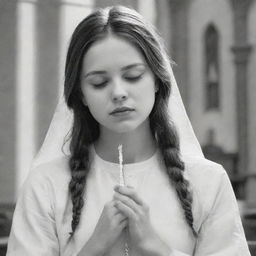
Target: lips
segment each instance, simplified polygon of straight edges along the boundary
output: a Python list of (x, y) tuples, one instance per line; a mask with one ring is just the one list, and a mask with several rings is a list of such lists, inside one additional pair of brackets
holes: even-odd
[(120, 107), (115, 109), (109, 114), (111, 115), (120, 114), (118, 113), (122, 114), (121, 113), (134, 111), (134, 109), (127, 107)]

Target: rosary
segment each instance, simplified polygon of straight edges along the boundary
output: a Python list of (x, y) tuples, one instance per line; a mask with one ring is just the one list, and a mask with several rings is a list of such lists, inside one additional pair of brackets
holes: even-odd
[[(123, 168), (123, 152), (122, 145), (120, 145), (118, 146), (119, 160), (119, 185), (121, 186), (125, 186), (125, 182)], [(127, 241), (125, 241), (124, 248), (124, 256), (129, 256), (129, 246)], [(128, 234), (126, 229), (126, 231), (126, 237)]]

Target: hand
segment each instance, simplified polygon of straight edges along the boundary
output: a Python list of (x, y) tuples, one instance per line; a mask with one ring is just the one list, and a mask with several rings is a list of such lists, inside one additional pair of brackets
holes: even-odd
[(106, 203), (97, 224), (94, 231), (92, 235), (82, 250), (79, 255), (83, 255), (83, 253), (86, 252), (84, 255), (102, 255), (108, 251), (113, 245), (117, 239), (120, 235), (122, 231), (127, 225), (127, 218), (121, 213), (118, 210), (115, 206), (114, 200)]
[(143, 255), (153, 256), (159, 255), (160, 256), (170, 255), (171, 250), (160, 238), (156, 233), (151, 223), (150, 216), (149, 208), (147, 204), (141, 199), (133, 188), (129, 187), (116, 186), (114, 190), (117, 192), (114, 194), (114, 198), (116, 201), (116, 206), (120, 212), (128, 218), (128, 226), (131, 239), (132, 242), (140, 253)]

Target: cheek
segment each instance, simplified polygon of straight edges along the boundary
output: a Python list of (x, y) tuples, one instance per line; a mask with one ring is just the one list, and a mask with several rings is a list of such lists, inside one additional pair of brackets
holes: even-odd
[(96, 120), (102, 115), (103, 111), (102, 106), (99, 100), (97, 100), (94, 98), (87, 98), (89, 99), (85, 102), (87, 102), (87, 106), (89, 109), (91, 113)]
[(96, 101), (97, 102), (99, 97), (96, 92), (92, 90), (92, 89), (85, 85), (82, 89), (83, 94), (84, 102), (86, 102), (86, 105), (90, 106), (94, 107), (92, 106), (96, 105)]
[(83, 88), (82, 90), (83, 94), (83, 100), (84, 104), (88, 107), (90, 111), (93, 116), (99, 112), (100, 112), (99, 107), (100, 107), (99, 105), (99, 101), (97, 99), (96, 95), (94, 95), (94, 93), (87, 88), (88, 89)]
[(147, 88), (147, 90), (140, 94), (140, 96), (138, 100), (136, 101), (140, 103), (139, 104), (138, 106), (142, 115), (145, 117), (149, 116), (153, 108), (155, 101), (155, 95), (154, 90)]
[(87, 106), (90, 112), (96, 121), (101, 124), (105, 122), (107, 112), (106, 111), (106, 104), (108, 104), (104, 101), (104, 97), (100, 97), (99, 95), (94, 95), (94, 93), (89, 93), (86, 98), (87, 104)]
[(153, 92), (154, 93), (150, 93), (150, 94), (146, 96), (148, 100), (147, 99), (147, 104), (148, 112), (150, 113), (153, 108), (155, 101), (155, 93)]
[(140, 93), (142, 101), (145, 103), (143, 104), (152, 105), (153, 105), (155, 101), (155, 85), (153, 81), (151, 80), (153, 79), (146, 79), (148, 80), (144, 83), (144, 87)]

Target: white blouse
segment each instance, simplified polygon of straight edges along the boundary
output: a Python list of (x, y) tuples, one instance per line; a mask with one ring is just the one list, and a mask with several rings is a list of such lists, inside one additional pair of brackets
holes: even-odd
[[(250, 256), (246, 241), (235, 197), (228, 177), (222, 166), (202, 158), (184, 157), (185, 165), (185, 174), (192, 187), (193, 193), (193, 212), (195, 229), (199, 232), (199, 237), (195, 239), (184, 217), (183, 211), (175, 191), (169, 182), (160, 156), (157, 152), (149, 159), (142, 162), (124, 165), (126, 184), (134, 187), (139, 195), (149, 205), (152, 224), (159, 236), (174, 249), (172, 256)], [(90, 171), (88, 175), (85, 197), (85, 204), (82, 211), (80, 222), (73, 239), (69, 239), (71, 230), (72, 206), (68, 190), (68, 186), (70, 179), (70, 172), (68, 166), (68, 158), (61, 158), (49, 163), (40, 166), (31, 172), (23, 187), (17, 203), (14, 215), (11, 233), (9, 238), (7, 256), (58, 256), (76, 256), (92, 234), (105, 204), (112, 199), (114, 192), (113, 187), (119, 183), (119, 165), (102, 160), (94, 151), (94, 157)], [(124, 235), (122, 235), (114, 245), (110, 253), (104, 256), (117, 256), (124, 255)], [(129, 256), (140, 256), (133, 248), (131, 243)]]

